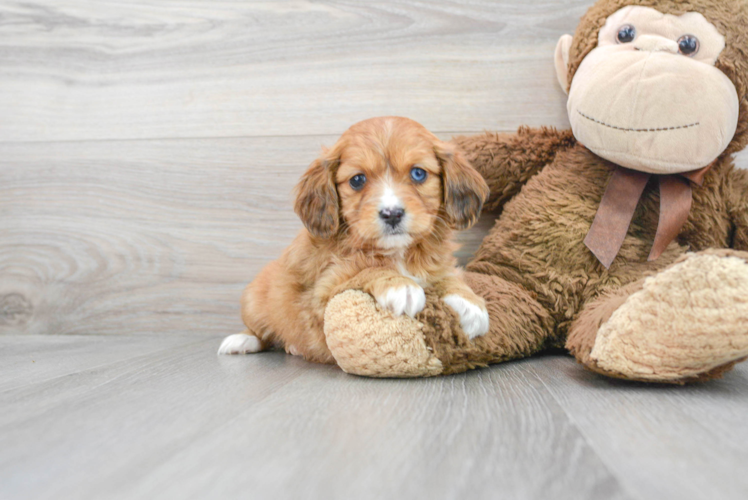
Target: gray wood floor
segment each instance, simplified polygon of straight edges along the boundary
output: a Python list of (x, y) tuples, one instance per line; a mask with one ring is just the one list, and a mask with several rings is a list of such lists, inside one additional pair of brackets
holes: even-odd
[(748, 366), (743, 365), (725, 379), (707, 385), (682, 388), (614, 382), (584, 371), (565, 355), (549, 355), (450, 377), (404, 381), (367, 379), (349, 376), (332, 366), (313, 365), (279, 352), (240, 357), (217, 357), (218, 337), (141, 336), (0, 336), (0, 499), (144, 498), (390, 498), (746, 499), (748, 444)]
[[(723, 380), (697, 387), (677, 388), (619, 383), (585, 372), (565, 355), (549, 355), (446, 378), (405, 381), (361, 379), (274, 352), (250, 357), (216, 357), (221, 336), (239, 331), (238, 298), (244, 285), (284, 249), (301, 226), (292, 211), (291, 189), (306, 166), (350, 124), (373, 115), (412, 116), (442, 137), (485, 130), (513, 130), (522, 124), (567, 127), (564, 98), (553, 73), (553, 50), (558, 36), (572, 31), (592, 0), (310, 1), (171, 0), (167, 2), (98, 0), (0, 2), (0, 499), (213, 498), (501, 498), (748, 499), (748, 365), (742, 365)], [(464, 263), (493, 222), (487, 213), (477, 227), (460, 235)], [(747, 152), (736, 163), (748, 167)]]

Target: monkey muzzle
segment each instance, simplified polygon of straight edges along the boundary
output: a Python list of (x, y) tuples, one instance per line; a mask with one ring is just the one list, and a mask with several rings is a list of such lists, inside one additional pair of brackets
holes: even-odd
[(594, 50), (584, 59), (572, 81), (567, 105), (573, 132), (578, 141), (598, 155), (623, 167), (653, 174), (672, 174), (698, 170), (710, 164), (725, 151), (737, 130), (739, 107), (737, 91), (727, 76), (714, 66), (677, 54), (658, 46), (651, 40), (644, 40), (659, 50), (652, 50), (622, 46), (601, 47)]

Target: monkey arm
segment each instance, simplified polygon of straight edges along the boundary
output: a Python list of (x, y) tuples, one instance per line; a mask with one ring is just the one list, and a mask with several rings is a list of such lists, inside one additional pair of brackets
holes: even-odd
[(575, 144), (575, 140), (570, 130), (560, 131), (550, 127), (532, 128), (522, 126), (517, 133), (484, 133), (479, 135), (454, 137), (453, 142), (459, 146), (473, 166), (485, 179), (490, 189), (490, 198), (483, 207), (487, 210), (496, 210), (520, 191), (521, 187), (533, 176), (554, 159), (557, 152)]
[(727, 198), (728, 210), (734, 229), (731, 247), (738, 250), (748, 251), (748, 170), (734, 169), (730, 174)]

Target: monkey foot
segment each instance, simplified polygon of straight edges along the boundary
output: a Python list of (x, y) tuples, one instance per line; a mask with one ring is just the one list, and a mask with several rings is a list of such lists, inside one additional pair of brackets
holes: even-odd
[(657, 275), (646, 279), (640, 289), (628, 297), (599, 329), (589, 359), (604, 373), (631, 379), (663, 382), (686, 381), (712, 378), (748, 355), (748, 256), (745, 252), (709, 251), (701, 253), (689, 254), (676, 264)]
[(352, 374), (373, 377), (387, 377), (400, 378), (433, 376), (441, 374), (443, 370), (442, 362), (427, 348), (422, 331), (422, 325), (416, 320), (404, 315), (395, 316), (379, 307), (376, 302), (369, 294), (354, 290), (348, 290), (337, 295), (328, 303), (325, 313), (325, 333), (328, 346), (334, 358), (343, 371)]

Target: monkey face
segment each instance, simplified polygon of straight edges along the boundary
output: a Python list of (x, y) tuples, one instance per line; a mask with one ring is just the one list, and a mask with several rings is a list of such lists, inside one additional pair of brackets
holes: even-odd
[[(727, 76), (714, 66), (725, 45), (725, 38), (701, 14), (692, 12), (681, 16), (666, 15), (648, 7), (629, 6), (610, 16), (599, 34), (598, 44), (581, 63), (571, 83), (567, 108), (574, 135), (578, 141), (600, 156), (628, 168), (651, 173), (681, 173), (705, 167), (715, 160), (730, 144), (738, 125), (739, 101), (736, 88)], [(569, 37), (561, 40), (557, 49), (557, 68), (560, 80), (566, 81), (566, 65), (570, 41)]]

